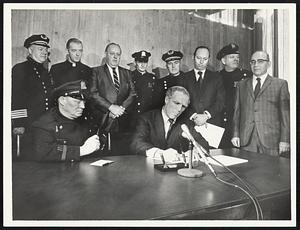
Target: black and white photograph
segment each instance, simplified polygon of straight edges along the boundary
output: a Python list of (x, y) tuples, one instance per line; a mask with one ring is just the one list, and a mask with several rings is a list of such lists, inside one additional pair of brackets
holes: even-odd
[(81, 226), (108, 227), (201, 227), (206, 226), (239, 227), (296, 227), (296, 3), (237, 4), (171, 3), (108, 4), (92, 3), (4, 3), (3, 8), (3, 175), (3, 227)]

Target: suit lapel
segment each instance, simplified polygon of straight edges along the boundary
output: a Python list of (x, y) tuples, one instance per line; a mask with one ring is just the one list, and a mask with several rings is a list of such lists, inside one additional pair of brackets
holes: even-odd
[(115, 87), (114, 84), (113, 79), (112, 81), (112, 76), (111, 75), (108, 67), (106, 63), (104, 66), (105, 74), (106, 72), (106, 77), (107, 77), (109, 82), (110, 82), (113, 87)]
[(257, 96), (257, 97), (261, 95), (266, 88), (271, 84), (272, 79), (273, 78), (269, 75), (268, 74), (264, 82), (264, 83), (261, 88)]
[(166, 132), (164, 128), (164, 124), (163, 119), (161, 112), (161, 110), (157, 110), (159, 111), (157, 112), (155, 120), (156, 120), (155, 124), (157, 124), (157, 130), (156, 128), (158, 139), (160, 140), (164, 140), (164, 142), (166, 142), (165, 133)]
[(253, 84), (252, 86), (253, 77), (252, 77), (248, 79), (247, 78), (246, 86), (249, 93), (253, 99), (254, 101), (255, 98), (254, 97)]

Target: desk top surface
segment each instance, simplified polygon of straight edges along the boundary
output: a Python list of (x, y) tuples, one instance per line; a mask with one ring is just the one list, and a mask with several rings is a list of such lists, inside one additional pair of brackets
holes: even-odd
[[(201, 178), (187, 178), (179, 176), (176, 172), (161, 172), (153, 168), (153, 160), (141, 156), (130, 155), (126, 156), (102, 156), (87, 158), (80, 162), (72, 163), (48, 163), (26, 162), (14, 162), (12, 171), (13, 211), (13, 220), (117, 220), (166, 218), (169, 216), (207, 209), (216, 209), (249, 201), (248, 197), (238, 189), (221, 183), (209, 172), (203, 163), (198, 167), (207, 174)], [(249, 160), (247, 162), (229, 167), (249, 184), (254, 194), (261, 198), (278, 194), (283, 192), (290, 191), (290, 164), (289, 159), (278, 157), (273, 157), (232, 149), (234, 150), (212, 150), (213, 155), (224, 154)], [(220, 178), (233, 183), (239, 183), (229, 172), (219, 166), (213, 166)], [(112, 164), (102, 167), (91, 166), (90, 163), (100, 159), (114, 160)]]

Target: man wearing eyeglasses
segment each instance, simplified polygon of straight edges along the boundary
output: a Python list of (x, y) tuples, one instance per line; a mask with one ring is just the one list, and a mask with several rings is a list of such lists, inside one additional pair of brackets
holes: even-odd
[(217, 125), (221, 125), (222, 112), (224, 108), (225, 92), (223, 84), (222, 79), (219, 74), (208, 69), (207, 67), (209, 63), (210, 53), (209, 48), (205, 46), (200, 46), (195, 49), (193, 57), (194, 61), (194, 69), (184, 74), (184, 76), (178, 80), (178, 85), (182, 86), (186, 88), (190, 94), (191, 98), (191, 102), (189, 108), (187, 109), (187, 113), (190, 119), (194, 121), (196, 125), (204, 125), (207, 121), (213, 124)]
[(264, 51), (256, 51), (252, 56), (250, 61), (253, 77), (242, 81), (238, 83), (234, 114), (234, 129), (232, 141), (234, 146), (239, 147), (248, 151), (262, 153), (277, 156), (290, 150), (290, 124), (290, 103), (288, 85), (285, 80), (272, 77), (266, 72), (270, 66), (269, 55)]
[(56, 161), (67, 162), (79, 161), (81, 157), (88, 155), (96, 151), (100, 148), (100, 142), (97, 133), (96, 127), (93, 127), (87, 118), (82, 116), (85, 107), (86, 89), (85, 81), (77, 80), (78, 81), (69, 82), (57, 87), (53, 93), (53, 97), (57, 105), (44, 114), (32, 124), (33, 136), (33, 151), (35, 155), (31, 157), (33, 160), (42, 161)]

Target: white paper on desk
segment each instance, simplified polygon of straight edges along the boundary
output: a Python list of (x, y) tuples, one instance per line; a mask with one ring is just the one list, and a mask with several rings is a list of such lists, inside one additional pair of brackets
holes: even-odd
[(225, 129), (221, 127), (208, 123), (207, 122), (207, 126), (205, 125), (199, 126), (195, 126), (195, 130), (201, 134), (204, 137), (211, 147), (218, 148), (220, 143)]
[[(230, 166), (232, 165), (244, 163), (248, 162), (248, 160), (246, 159), (239, 158), (223, 155), (215, 155), (217, 156), (213, 156), (213, 157), (224, 165), (226, 166)], [(220, 164), (215, 161), (210, 157), (207, 157), (209, 163), (214, 165), (221, 166)], [(200, 160), (203, 162), (203, 161), (202, 157)]]
[(89, 165), (96, 166), (101, 166), (101, 167), (108, 164), (113, 163), (113, 161), (109, 160), (104, 160), (100, 159), (100, 160), (94, 162)]

